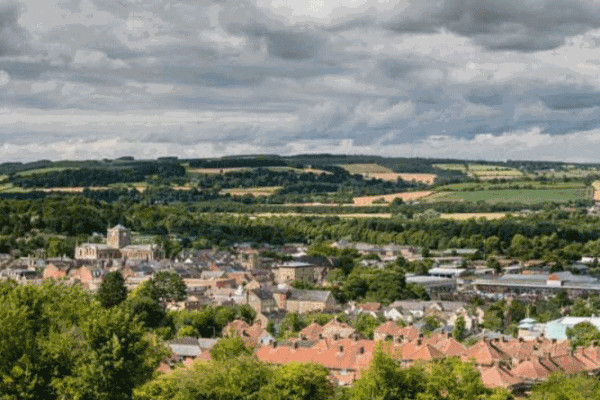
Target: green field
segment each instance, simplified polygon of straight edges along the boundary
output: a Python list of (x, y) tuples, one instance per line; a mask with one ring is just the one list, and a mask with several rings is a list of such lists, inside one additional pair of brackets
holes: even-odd
[(501, 178), (504, 177), (517, 177), (522, 176), (521, 172), (514, 168), (495, 165), (481, 164), (435, 164), (433, 167), (444, 170), (455, 171), (459, 171), (468, 174), (469, 176), (473, 176), (485, 179), (492, 179), (497, 176)]
[(15, 175), (24, 176), (29, 176), (37, 174), (52, 172), (56, 172), (65, 170), (70, 168), (64, 167), (49, 167), (45, 168), (33, 169), (19, 172)]
[(445, 192), (437, 193), (425, 199), (426, 202), (475, 202), (482, 201), (493, 204), (496, 203), (512, 203), (537, 204), (547, 202), (555, 202), (560, 203), (577, 200), (590, 199), (589, 191), (585, 189), (566, 189), (536, 189), (508, 190), (485, 190), (475, 191)]
[(513, 181), (511, 182), (494, 183), (484, 182), (468, 182), (444, 185), (436, 188), (436, 191), (472, 191), (495, 190), (504, 190), (511, 189), (516, 190), (539, 189), (553, 190), (558, 189), (584, 189), (586, 185), (582, 182), (543, 182), (533, 181), (525, 182), (521, 181), (517, 182)]
[(591, 175), (596, 175), (600, 174), (600, 171), (593, 169), (569, 169), (567, 170), (560, 170), (552, 172), (540, 172), (530, 175), (532, 176), (561, 179), (566, 177), (567, 178), (584, 178)]
[(434, 164), (433, 167), (439, 169), (444, 170), (455, 171), (459, 171), (465, 173), (466, 169), (464, 164)]

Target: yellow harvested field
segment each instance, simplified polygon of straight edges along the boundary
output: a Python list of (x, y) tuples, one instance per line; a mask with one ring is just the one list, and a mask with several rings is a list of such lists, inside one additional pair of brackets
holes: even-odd
[(504, 179), (514, 179), (519, 178), (522, 176), (520, 175), (477, 175), (477, 178), (481, 180), (485, 180)]
[(171, 189), (176, 190), (181, 190), (183, 191), (190, 190), (193, 188), (189, 186), (173, 186), (175, 187), (171, 187)]
[(474, 218), (484, 218), (488, 220), (492, 220), (504, 218), (506, 215), (506, 213), (451, 213), (449, 214), (440, 214), (440, 218), (444, 219), (461, 220), (466, 220)]
[(79, 193), (83, 192), (84, 189), (95, 190), (106, 190), (109, 188), (107, 187), (56, 187), (52, 188), (45, 188), (35, 189), (37, 190), (45, 192), (54, 192), (75, 193)]
[(342, 213), (338, 214), (332, 213), (318, 213), (320, 214), (312, 213), (309, 214), (305, 213), (299, 213), (291, 212), (289, 213), (258, 213), (252, 214), (230, 213), (226, 213), (226, 215), (245, 216), (249, 216), (249, 219), (263, 218), (280, 217), (328, 217), (351, 218), (391, 218), (393, 214), (389, 213), (352, 213), (346, 214)]
[(423, 198), (430, 195), (434, 193), (433, 191), (420, 191), (418, 192), (408, 192), (392, 194), (384, 195), (367, 196), (357, 197), (353, 198), (354, 205), (361, 206), (367, 206), (375, 203), (376, 205), (378, 201), (382, 199), (386, 203), (391, 203), (394, 199), (399, 198), (406, 202), (407, 201), (411, 201)]
[(345, 164), (340, 166), (347, 171), (352, 174), (361, 174), (386, 173), (395, 173), (391, 169), (381, 166), (377, 164)]
[(306, 168), (302, 170), (299, 171), (306, 173), (312, 173), (318, 175), (324, 174), (331, 175), (333, 174), (331, 172), (318, 169), (310, 168)]
[(419, 182), (430, 185), (434, 183), (434, 182), (437, 177), (438, 176), (434, 174), (416, 173), (410, 174), (412, 173), (400, 173), (399, 175), (402, 180), (407, 181), (413, 181)]
[(364, 177), (389, 181), (395, 181), (399, 178), (405, 181), (414, 181), (430, 185), (433, 184), (437, 176), (438, 175), (432, 174), (410, 173), (363, 173)]
[(188, 169), (187, 173), (209, 174), (218, 174), (237, 171), (245, 170), (248, 168), (239, 167), (241, 168), (194, 168)]
[(262, 187), (231, 189), (225, 189), (220, 192), (223, 194), (229, 194), (233, 196), (243, 196), (249, 194), (253, 196), (269, 196), (273, 194), (273, 193), (281, 188), (281, 186), (277, 186), (273, 187)]
[(600, 181), (594, 181), (592, 184), (592, 186), (594, 190), (594, 197), (593, 195), (594, 200), (600, 200)]

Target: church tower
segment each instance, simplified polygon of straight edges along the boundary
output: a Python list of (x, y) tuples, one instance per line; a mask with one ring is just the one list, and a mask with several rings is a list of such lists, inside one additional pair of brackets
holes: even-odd
[(121, 225), (117, 225), (111, 229), (107, 229), (107, 245), (112, 248), (120, 249), (129, 245), (130, 243), (130, 230), (126, 228)]

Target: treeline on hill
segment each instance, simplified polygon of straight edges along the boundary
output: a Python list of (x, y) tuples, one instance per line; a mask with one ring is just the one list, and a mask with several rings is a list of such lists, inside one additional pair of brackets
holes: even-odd
[(424, 188), (422, 184), (400, 180), (393, 182), (376, 179), (364, 179), (362, 175), (351, 174), (342, 168), (334, 166), (327, 166), (328, 173), (317, 174), (308, 172), (284, 171), (275, 171), (263, 168), (230, 172), (222, 174), (202, 175), (197, 181), (198, 186), (204, 188), (229, 188), (275, 186), (283, 186), (275, 195), (321, 193), (343, 191), (352, 192), (356, 194), (371, 193), (380, 194), (398, 192), (413, 189)]
[(188, 161), (189, 165), (194, 168), (249, 168), (272, 167), (285, 167), (289, 164), (277, 156), (254, 156), (252, 157), (225, 157), (218, 159), (197, 159)]
[(137, 182), (144, 181), (148, 176), (157, 175), (163, 178), (171, 178), (184, 176), (186, 172), (184, 167), (176, 163), (156, 162), (149, 162), (147, 163), (137, 163), (130, 166), (121, 166), (110, 168), (91, 168), (69, 169), (37, 173), (29, 175), (21, 175), (15, 174), (9, 175), (9, 181), (17, 186), (25, 188), (77, 187), (96, 186), (104, 186), (117, 183)]
[[(253, 196), (249, 194), (242, 196), (218, 193), (216, 189), (200, 190), (193, 188), (189, 190), (181, 190), (159, 185), (148, 185), (142, 192), (133, 188), (112, 188), (100, 190), (85, 189), (80, 193), (60, 193), (35, 190), (20, 192), (0, 192), (0, 199), (11, 200), (35, 200), (59, 197), (84, 197), (91, 200), (111, 203), (120, 201), (133, 203), (156, 204), (175, 204), (182, 203), (193, 205), (196, 210), (203, 212), (224, 212), (247, 213), (263, 212), (272, 213), (285, 213), (320, 214), (389, 213), (410, 218), (417, 213), (421, 213), (433, 207), (437, 213), (471, 213), (518, 212), (524, 210), (537, 211), (558, 206), (551, 203), (526, 204), (516, 203), (459, 202), (449, 201), (445, 202), (405, 204), (398, 199), (390, 204), (373, 204), (369, 206), (335, 207), (336, 204), (352, 203), (353, 194), (347, 193), (282, 194), (277, 192), (270, 196)], [(564, 204), (573, 207), (588, 207), (593, 205), (593, 200), (576, 200)], [(317, 201), (323, 203), (323, 206), (282, 206), (282, 204), (310, 203)]]
[(94, 232), (104, 232), (107, 226), (121, 223), (142, 234), (161, 235), (175, 235), (180, 238), (180, 246), (187, 247), (204, 248), (216, 245), (228, 246), (236, 242), (249, 242), (279, 244), (294, 242), (315, 242), (344, 239), (377, 244), (394, 243), (417, 246), (432, 250), (454, 248), (475, 248), (489, 255), (495, 253), (524, 258), (554, 258), (573, 261), (584, 255), (600, 255), (600, 232), (597, 218), (580, 213), (549, 209), (527, 217), (515, 217), (498, 220), (474, 220), (462, 221), (439, 219), (431, 212), (416, 213), (411, 217), (350, 219), (318, 216), (256, 218), (207, 212), (199, 205), (180, 204), (151, 206), (126, 200), (107, 203), (79, 197), (53, 196), (42, 200), (0, 201), (0, 249), (18, 248), (34, 250), (38, 233), (85, 238)]

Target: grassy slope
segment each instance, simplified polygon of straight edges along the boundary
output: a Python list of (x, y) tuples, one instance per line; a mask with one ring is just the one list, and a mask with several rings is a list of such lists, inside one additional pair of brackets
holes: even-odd
[(443, 192), (434, 194), (426, 199), (427, 202), (452, 201), (464, 201), (471, 202), (484, 201), (488, 203), (509, 203), (516, 202), (526, 204), (532, 204), (548, 202), (567, 202), (573, 200), (581, 200), (586, 198), (586, 189), (566, 189), (558, 188), (556, 189), (533, 189), (511, 190), (490, 190), (474, 191), (452, 192)]

